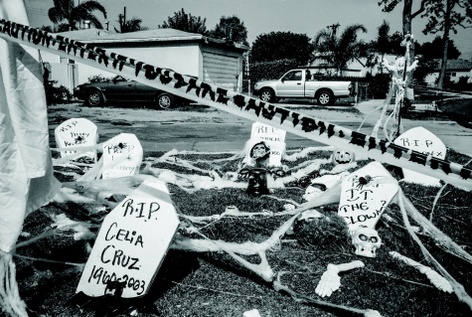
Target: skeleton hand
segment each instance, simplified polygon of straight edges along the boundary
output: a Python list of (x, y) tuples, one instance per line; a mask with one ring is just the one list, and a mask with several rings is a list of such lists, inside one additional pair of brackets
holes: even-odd
[(341, 264), (340, 265), (328, 264), (327, 269), (323, 274), (320, 281), (316, 287), (315, 291), (318, 295), (322, 297), (329, 296), (340, 287), (341, 283), (340, 282), (340, 277), (338, 274), (339, 272), (351, 270), (355, 268), (359, 268), (364, 267), (364, 263), (358, 260), (349, 263)]

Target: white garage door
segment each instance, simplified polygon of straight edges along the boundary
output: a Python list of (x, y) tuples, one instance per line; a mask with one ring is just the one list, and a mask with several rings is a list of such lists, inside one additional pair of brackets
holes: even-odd
[(226, 88), (226, 89), (237, 90), (238, 82), (238, 76), (240, 72), (240, 63), (238, 58), (212, 53), (207, 52), (203, 52), (203, 69), (204, 81)]

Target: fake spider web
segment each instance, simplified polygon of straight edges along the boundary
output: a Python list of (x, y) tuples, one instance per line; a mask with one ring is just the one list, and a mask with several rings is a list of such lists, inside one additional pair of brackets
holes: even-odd
[[(405, 275), (405, 268), (387, 252), (397, 252), (421, 261), (423, 253), (433, 269), (439, 271), (446, 281), (453, 289), (459, 299), (471, 306), (470, 298), (462, 286), (438, 263), (424, 246), (419, 248), (404, 245), (410, 236), (423, 245), (408, 220), (410, 216), (420, 227), (423, 235), (447, 252), (472, 264), (472, 256), (438, 229), (418, 211), (401, 191), (397, 201), (384, 213), (379, 230), (382, 239), (391, 238), (382, 248), (376, 259), (369, 260), (364, 268), (342, 276), (341, 289), (332, 295), (329, 300), (322, 299), (314, 292), (328, 264), (349, 262), (360, 258), (353, 254), (348, 230), (344, 220), (337, 215), (339, 189), (333, 188), (314, 201), (305, 203), (302, 197), (306, 188), (314, 178), (324, 175), (351, 172), (367, 164), (367, 160), (334, 166), (331, 159), (333, 147), (315, 147), (291, 152), (283, 158), (290, 172), (287, 176), (273, 179), (271, 194), (255, 198), (246, 194), (247, 181), (235, 178), (233, 173), (239, 169), (243, 153), (211, 153), (170, 151), (158, 157), (145, 157), (140, 175), (114, 179), (98, 179), (100, 163), (88, 171), (71, 169), (72, 162), (56, 161), (56, 174), (66, 182), (58, 202), (88, 203), (101, 210), (111, 210), (119, 199), (123, 198), (148, 177), (156, 177), (167, 182), (182, 223), (170, 249), (207, 254), (242, 274), (251, 274), (255, 280), (271, 283), (274, 289), (290, 295), (294, 300), (330, 309), (336, 309), (369, 316), (379, 316), (382, 311), (382, 304), (373, 302), (373, 306), (355, 307), (346, 304), (346, 288), (353, 296), (353, 287), (375, 277), (417, 281), (422, 285), (434, 285), (440, 289), (426, 273), (422, 278), (413, 270)], [(76, 239), (89, 239), (94, 236), (83, 223), (56, 217), (57, 229), (73, 230)], [(306, 211), (315, 210), (320, 215), (302, 220)], [(376, 298), (375, 293), (363, 294), (369, 298)], [(385, 267), (395, 267), (390, 273)]]

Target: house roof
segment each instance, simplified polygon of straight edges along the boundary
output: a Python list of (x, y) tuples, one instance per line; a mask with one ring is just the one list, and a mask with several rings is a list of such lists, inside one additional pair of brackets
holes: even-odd
[[(200, 34), (187, 32), (175, 29), (167, 28), (140, 31), (123, 33), (116, 33), (100, 29), (86, 29), (57, 33), (55, 34), (86, 43), (108, 44), (119, 43), (159, 42), (190, 41), (201, 41), (206, 43), (223, 44), (229, 45), (225, 40), (211, 38)], [(243, 45), (237, 43), (233, 43), (232, 46), (238, 49), (248, 50), (249, 48)]]
[[(456, 60), (448, 60), (447, 63), (447, 71), (468, 71), (472, 70), (472, 62), (467, 60), (458, 59)], [(435, 67), (435, 71), (440, 71), (441, 64), (441, 60), (439, 59), (435, 59), (436, 62), (437, 60), (437, 67)]]

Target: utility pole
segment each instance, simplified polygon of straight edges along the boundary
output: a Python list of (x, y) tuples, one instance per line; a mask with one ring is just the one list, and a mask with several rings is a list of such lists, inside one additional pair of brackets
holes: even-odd
[(335, 36), (338, 28), (339, 28), (340, 24), (338, 23), (330, 25), (327, 26), (328, 29), (331, 29), (332, 35), (333, 36)]

